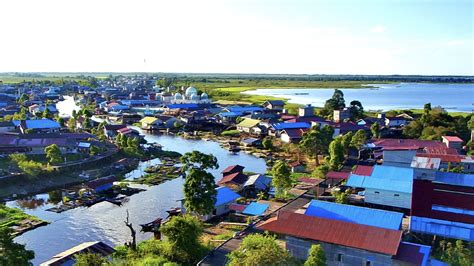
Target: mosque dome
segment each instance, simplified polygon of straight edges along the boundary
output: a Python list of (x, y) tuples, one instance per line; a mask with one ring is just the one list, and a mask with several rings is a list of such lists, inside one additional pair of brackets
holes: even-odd
[(181, 94), (180, 93), (176, 93), (174, 96), (174, 99), (177, 100), (182, 100), (183, 98)]
[(190, 99), (193, 100), (199, 100), (200, 98), (197, 94), (193, 93), (195, 94), (191, 94)]
[(208, 94), (206, 93), (202, 93), (201, 95), (201, 99), (208, 99)]
[(197, 89), (193, 87), (189, 87), (187, 88), (185, 93), (186, 97), (191, 97), (192, 94), (197, 94)]

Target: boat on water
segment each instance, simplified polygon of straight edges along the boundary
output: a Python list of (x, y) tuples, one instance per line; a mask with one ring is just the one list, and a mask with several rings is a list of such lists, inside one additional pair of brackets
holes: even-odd
[(158, 218), (153, 221), (145, 224), (140, 224), (142, 233), (143, 232), (157, 232), (159, 229), (162, 223), (163, 218)]

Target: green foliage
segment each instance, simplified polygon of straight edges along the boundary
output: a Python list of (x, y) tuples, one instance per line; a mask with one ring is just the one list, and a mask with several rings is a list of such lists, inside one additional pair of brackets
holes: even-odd
[(344, 95), (342, 91), (336, 88), (331, 98), (326, 101), (324, 107), (322, 111), (322, 115), (329, 116), (331, 116), (334, 110), (339, 110), (345, 108), (345, 104)]
[(13, 153), (15, 154), (10, 154), (9, 156), (10, 160), (12, 160), (14, 162), (18, 163), (22, 161), (26, 161), (27, 160), (27, 156), (25, 154), (21, 153)]
[(53, 164), (62, 162), (62, 154), (59, 148), (56, 144), (52, 144), (46, 147), (45, 147), (44, 151), (48, 160), (48, 162)]
[(326, 174), (329, 172), (330, 168), (328, 164), (326, 163), (321, 165), (320, 165), (313, 170), (312, 175), (313, 177), (321, 179), (325, 179), (326, 178)]
[(291, 258), (289, 254), (286, 250), (279, 246), (274, 237), (258, 234), (252, 234), (245, 237), (239, 247), (227, 255), (229, 260), (228, 264), (232, 266), (235, 265), (285, 265), (289, 264)]
[(364, 110), (361, 102), (356, 100), (350, 102), (349, 110), (350, 112), (350, 116), (352, 121), (355, 121), (359, 119), (364, 118)]
[(356, 148), (354, 149), (360, 150), (367, 140), (365, 131), (363, 130), (358, 130), (354, 135), (352, 138), (351, 143), (351, 147)]
[(334, 197), (335, 197), (335, 201), (336, 203), (345, 204), (348, 202), (349, 191), (342, 192), (340, 191), (334, 190), (331, 192)]
[(93, 156), (101, 152), (101, 149), (95, 145), (91, 145), (90, 149), (89, 150), (90, 155)]
[(235, 136), (240, 134), (241, 133), (237, 130), (229, 130), (221, 132), (221, 135), (224, 136)]
[(351, 142), (354, 135), (355, 134), (351, 131), (349, 131), (349, 132), (342, 136), (342, 140), (341, 141), (344, 148), (344, 153), (347, 155), (351, 146)]
[(285, 197), (288, 191), (293, 185), (293, 181), (291, 178), (291, 170), (287, 163), (283, 161), (279, 160), (273, 166), (271, 172), (273, 177), (272, 180), (272, 185), (275, 187), (276, 191), (276, 198)]
[(12, 235), (12, 229), (5, 227), (0, 227), (0, 265), (16, 265), (14, 266), (33, 265), (29, 261), (34, 258), (34, 251), (26, 250), (24, 245), (13, 242), (14, 237)]
[(107, 259), (98, 254), (94, 253), (82, 253), (75, 255), (75, 261), (74, 265), (77, 266), (101, 266), (107, 263)]
[(163, 225), (160, 230), (167, 238), (167, 241), (170, 243), (172, 252), (171, 260), (184, 263), (187, 262), (194, 262), (201, 257), (205, 250), (203, 246), (200, 244), (199, 239), (203, 232), (202, 224), (197, 218), (189, 215), (182, 216), (175, 216), (168, 222)]
[(318, 166), (319, 163), (318, 155), (327, 154), (329, 145), (330, 141), (331, 142), (334, 131), (332, 127), (326, 125), (321, 128), (317, 127), (317, 126), (312, 128), (308, 132), (304, 133), (301, 140), (299, 144), (299, 148), (310, 157), (315, 159)]
[(442, 254), (440, 258), (445, 262), (449, 263), (450, 265), (457, 266), (471, 266), (474, 261), (474, 253), (472, 248), (466, 247), (463, 241), (457, 239), (454, 244), (451, 242), (443, 241), (440, 242), (440, 246)]
[(332, 170), (337, 171), (341, 169), (343, 165), (344, 159), (345, 161), (344, 151), (344, 147), (342, 143), (342, 137), (338, 137), (331, 142), (329, 146), (329, 168)]
[(271, 137), (265, 137), (262, 142), (262, 146), (266, 149), (272, 151), (274, 147), (273, 146), (273, 142)]
[(375, 122), (377, 123), (373, 123), (370, 128), (371, 132), (373, 138), (379, 138), (380, 136), (380, 127), (379, 123)]
[(33, 178), (37, 177), (44, 169), (43, 165), (41, 163), (30, 160), (26, 160), (28, 161), (24, 161), (18, 162), (18, 166), (28, 177)]
[(323, 249), (320, 244), (315, 244), (317, 245), (312, 245), (309, 251), (308, 257), (304, 264), (304, 266), (325, 266), (326, 264), (326, 258), (325, 253)]
[(184, 200), (184, 206), (188, 212), (206, 215), (213, 211), (217, 193), (215, 189), (216, 186), (214, 176), (205, 170), (210, 168), (214, 169), (218, 168), (217, 159), (211, 154), (208, 155), (197, 151), (185, 153), (181, 158), (181, 162), (183, 163), (183, 170), (188, 172), (185, 177), (184, 192), (185, 199)]

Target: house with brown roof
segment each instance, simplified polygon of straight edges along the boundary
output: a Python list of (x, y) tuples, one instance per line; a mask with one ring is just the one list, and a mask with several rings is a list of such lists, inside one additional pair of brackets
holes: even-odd
[[(313, 244), (320, 244), (325, 252), (327, 265), (425, 265), (429, 257), (430, 247), (401, 242), (402, 231), (379, 226), (370, 225), (367, 221), (358, 222), (344, 217), (355, 213), (351, 211), (347, 214), (336, 214), (333, 209), (325, 209), (319, 217), (300, 213), (280, 211), (277, 215), (257, 225), (258, 230), (271, 232), (280, 236), (285, 242), (286, 248), (292, 256), (302, 260), (307, 258), (309, 250)], [(334, 214), (334, 218), (329, 217)]]

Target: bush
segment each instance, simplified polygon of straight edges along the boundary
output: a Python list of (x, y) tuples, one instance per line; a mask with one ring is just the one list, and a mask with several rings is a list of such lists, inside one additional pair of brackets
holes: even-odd
[(224, 131), (220, 134), (223, 136), (235, 136), (240, 134), (241, 133), (237, 130), (227, 130), (229, 131)]

